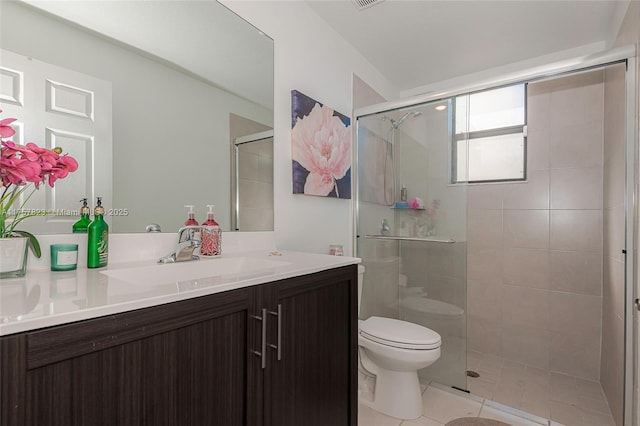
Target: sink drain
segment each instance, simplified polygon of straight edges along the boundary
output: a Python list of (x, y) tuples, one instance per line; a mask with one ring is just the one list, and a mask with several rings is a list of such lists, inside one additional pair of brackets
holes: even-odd
[(472, 370), (468, 370), (467, 369), (466, 374), (468, 377), (476, 378), (480, 377), (479, 373), (476, 372)]

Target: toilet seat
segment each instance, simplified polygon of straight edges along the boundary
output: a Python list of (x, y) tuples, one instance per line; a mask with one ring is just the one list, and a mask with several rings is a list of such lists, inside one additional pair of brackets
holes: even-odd
[(428, 328), (415, 324), (404, 321), (373, 316), (359, 324), (360, 332), (361, 336), (377, 343), (393, 347), (399, 348), (419, 350), (430, 350), (439, 348), (441, 345), (441, 338), (439, 334)]

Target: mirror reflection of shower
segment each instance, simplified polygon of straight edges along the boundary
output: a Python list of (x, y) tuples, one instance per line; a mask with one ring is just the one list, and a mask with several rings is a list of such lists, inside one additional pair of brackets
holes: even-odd
[[(232, 229), (239, 231), (260, 231), (272, 229), (273, 225), (273, 129), (236, 138), (233, 142), (232, 161)], [(255, 197), (256, 190), (262, 197)]]
[[(390, 182), (392, 188), (391, 201), (387, 197), (387, 191), (384, 191), (384, 200), (386, 205), (390, 206), (394, 205), (396, 198), (396, 168), (395, 137), (396, 132), (408, 117), (415, 118), (423, 113), (419, 111), (408, 111), (397, 120), (395, 120), (385, 115), (382, 116), (382, 121), (389, 121), (391, 125), (388, 136), (386, 141), (387, 145), (387, 151), (384, 158), (384, 188), (388, 188), (387, 187)], [(391, 182), (387, 181), (388, 171), (388, 167), (391, 167)]]

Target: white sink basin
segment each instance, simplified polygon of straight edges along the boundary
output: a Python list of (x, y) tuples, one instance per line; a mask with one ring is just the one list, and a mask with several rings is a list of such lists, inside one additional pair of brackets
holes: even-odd
[(100, 271), (105, 275), (134, 285), (154, 285), (199, 280), (206, 280), (206, 284), (210, 285), (219, 282), (236, 281), (264, 275), (274, 274), (277, 268), (289, 265), (291, 263), (266, 259), (261, 259), (249, 257), (234, 257), (230, 258), (202, 259), (198, 261), (191, 261), (169, 264), (160, 264), (148, 266)]

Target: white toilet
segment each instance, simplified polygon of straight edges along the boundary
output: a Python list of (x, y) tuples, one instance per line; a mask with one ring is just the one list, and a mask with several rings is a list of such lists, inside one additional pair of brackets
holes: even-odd
[[(371, 405), (375, 410), (393, 417), (405, 419), (414, 419), (423, 415), (421, 391), (417, 371), (432, 364), (440, 358), (441, 336), (429, 328), (404, 321), (374, 316), (359, 322), (358, 346), (361, 365), (365, 373), (377, 377)], [(359, 265), (358, 272), (359, 310), (361, 299), (364, 267)]]

